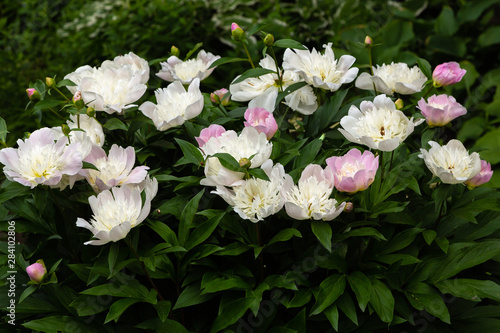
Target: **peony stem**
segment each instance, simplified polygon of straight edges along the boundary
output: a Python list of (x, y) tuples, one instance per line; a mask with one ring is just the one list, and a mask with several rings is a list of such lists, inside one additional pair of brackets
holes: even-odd
[(247, 47), (245, 43), (242, 43), (246, 53), (248, 57), (248, 59), (253, 69), (254, 67), (255, 69), (255, 67), (252, 60), (249, 52)]
[[(368, 48), (369, 61), (371, 76), (373, 77), (374, 75), (372, 59), (371, 47)], [(376, 96), (378, 95), (378, 91), (377, 91), (375, 83), (373, 82), (374, 91)]]
[(55, 85), (51, 87), (53, 88), (63, 97), (69, 102), (71, 102), (71, 100), (65, 95), (64, 95)]
[(150, 276), (144, 264), (140, 258), (137, 252), (133, 246), (131, 240), (128, 238), (126, 238), (125, 241), (127, 244), (129, 246), (139, 262), (147, 278), (152, 286), (156, 291), (160, 300), (164, 300), (163, 296), (162, 296), (154, 282)]
[[(260, 263), (260, 281), (262, 282), (264, 279), (264, 264), (263, 255), (263, 251), (261, 251), (259, 255)], [(260, 236), (259, 223), (257, 223), (255, 224), (256, 228), (256, 234), (257, 238), (258, 246), (261, 247), (261, 241)]]

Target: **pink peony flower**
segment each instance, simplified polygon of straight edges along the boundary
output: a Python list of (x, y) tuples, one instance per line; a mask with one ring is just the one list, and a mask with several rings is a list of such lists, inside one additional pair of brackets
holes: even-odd
[(239, 25), (238, 24), (233, 22), (231, 25), (231, 31), (235, 31), (234, 30), (239, 28), (241, 29)]
[(465, 69), (461, 69), (459, 64), (455, 62), (449, 62), (438, 65), (433, 72), (433, 76), (434, 86), (437, 87), (446, 86), (454, 84), (460, 82), (463, 76), (465, 75), (466, 71)]
[(346, 155), (339, 157), (334, 156), (327, 159), (326, 162), (333, 172), (334, 176), (334, 186), (339, 191), (351, 194), (367, 189), (371, 185), (374, 180), (379, 164), (378, 156), (376, 157), (369, 151), (364, 151), (362, 155), (358, 149), (352, 148)]
[(204, 146), (207, 141), (212, 137), (218, 137), (222, 134), (226, 132), (225, 128), (223, 126), (215, 124), (211, 124), (208, 128), (203, 129), (200, 133), (200, 136), (195, 138), (200, 148)]
[(223, 88), (213, 92), (210, 94), (210, 98), (213, 103), (219, 104), (219, 103), (224, 106), (227, 106), (230, 102), (230, 95), (228, 95), (225, 99), (224, 96), (229, 92), (227, 89)]
[(250, 108), (245, 111), (244, 117), (246, 121), (244, 123), (244, 127), (253, 127), (260, 133), (265, 133), (268, 140), (272, 138), (278, 129), (278, 126), (274, 117), (270, 112), (263, 108), (256, 107), (254, 108)]
[(25, 90), (30, 100), (37, 100), (41, 97), (37, 90), (33, 88), (29, 88)]
[(37, 260), (37, 262), (31, 265), (26, 268), (26, 271), (29, 276), (31, 281), (33, 281), (37, 283), (41, 283), (47, 271), (44, 263), (43, 260)]
[(491, 178), (493, 174), (493, 172), (491, 169), (491, 164), (483, 160), (481, 160), (481, 168), (480, 172), (470, 179), (465, 182), (465, 183), (469, 189), (472, 189), (483, 184), (487, 183)]
[(454, 119), (467, 113), (467, 109), (457, 102), (453, 96), (449, 96), (444, 94), (438, 96), (434, 95), (428, 98), (426, 103), (423, 97), (418, 103), (418, 107), (421, 111), (430, 127), (443, 126), (447, 124)]

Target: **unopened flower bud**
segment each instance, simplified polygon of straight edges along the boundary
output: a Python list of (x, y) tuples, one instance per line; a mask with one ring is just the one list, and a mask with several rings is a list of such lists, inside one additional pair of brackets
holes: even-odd
[(264, 44), (268, 47), (272, 46), (274, 43), (274, 36), (271, 34), (267, 34), (264, 39)]
[(366, 36), (364, 42), (364, 46), (368, 48), (369, 47), (371, 47), (373, 42), (370, 36)]
[(86, 112), (89, 117), (94, 117), (95, 115), (95, 109), (91, 107), (88, 107), (87, 110), (87, 112)]
[(41, 97), (37, 90), (33, 88), (29, 88), (25, 90), (30, 100), (39, 100)]
[(213, 103), (218, 104), (222, 104), (223, 106), (227, 106), (230, 102), (229, 95), (227, 95), (228, 96), (224, 98), (228, 92), (230, 91), (226, 90), (228, 89), (222, 88), (211, 93), (210, 98)]
[(71, 131), (71, 130), (67, 124), (63, 124), (62, 126), (61, 124), (63, 134), (66, 136), (68, 136)]
[(402, 99), (400, 98), (398, 98), (395, 102), (396, 107), (398, 110), (402, 110), (404, 106), (404, 103)]
[(76, 91), (72, 98), (73, 102), (75, 102), (79, 100), (81, 100), (82, 96), (81, 97), (81, 93), (80, 91)]
[(51, 86), (55, 85), (55, 79), (50, 77), (46, 77), (46, 81), (45, 81), (47, 86), (49, 87), (53, 87)]
[(345, 213), (349, 213), (353, 210), (353, 206), (354, 207), (352, 202), (346, 202), (345, 206), (344, 207), (344, 211)]
[(249, 168), (251, 165), (251, 161), (247, 158), (241, 158), (239, 161), (239, 163), (240, 167), (245, 168)]
[(236, 23), (233, 22), (231, 25), (231, 29), (232, 37), (234, 40), (238, 42), (243, 40), (244, 38), (244, 32), (242, 28)]
[(44, 277), (47, 272), (44, 262), (40, 259), (41, 260), (37, 260), (37, 262), (31, 265), (26, 268), (26, 271), (29, 276), (31, 281), (33, 281), (38, 284), (41, 283)]
[(172, 51), (170, 51), (172, 55), (178, 57), (180, 55), (180, 51), (179, 50), (176, 46), (172, 45), (171, 50)]

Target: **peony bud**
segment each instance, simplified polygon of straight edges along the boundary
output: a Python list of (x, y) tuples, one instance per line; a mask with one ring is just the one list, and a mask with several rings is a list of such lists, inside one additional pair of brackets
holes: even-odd
[(395, 105), (398, 110), (402, 110), (404, 106), (404, 103), (402, 99), (400, 98), (399, 98), (395, 101)]
[(454, 84), (460, 82), (462, 78), (466, 73), (466, 69), (461, 69), (459, 64), (455, 62), (444, 63), (439, 65), (434, 69), (433, 74), (433, 85), (436, 87), (446, 86)]
[(346, 202), (345, 206), (344, 207), (344, 212), (346, 213), (350, 213), (353, 209), (353, 203), (351, 202)]
[(29, 276), (31, 280), (38, 284), (41, 283), (44, 277), (47, 272), (44, 262), (40, 259), (41, 260), (37, 260), (37, 262), (31, 265), (26, 268), (26, 271)]
[(263, 108), (255, 107), (246, 110), (244, 116), (245, 120), (244, 125), (246, 127), (253, 127), (260, 133), (265, 133), (268, 140), (272, 138), (278, 129), (277, 123), (272, 113)]
[(200, 136), (195, 138), (200, 148), (204, 146), (209, 139), (213, 137), (218, 137), (222, 135), (222, 134), (226, 132), (225, 128), (223, 126), (215, 124), (213, 124), (209, 126), (210, 127), (204, 129), (200, 132)]
[(362, 154), (358, 149), (354, 148), (342, 157), (331, 157), (325, 160), (328, 166), (333, 172), (334, 176), (334, 185), (337, 190), (342, 192), (346, 192), (351, 195), (359, 191), (366, 190), (373, 182), (379, 166), (379, 158), (374, 156), (370, 151), (364, 151)]
[(66, 124), (62, 124), (61, 126), (63, 134), (66, 136), (68, 136), (69, 135), (71, 131), (70, 127)]
[(240, 167), (245, 168), (250, 168), (251, 164), (251, 163), (250, 159), (246, 158), (241, 158), (239, 161), (239, 163)]
[(426, 102), (424, 98), (419, 100), (417, 108), (421, 110), (422, 116), (423, 114), (429, 127), (444, 126), (454, 119), (467, 113), (467, 109), (457, 102), (453, 96), (449, 96), (444, 94), (438, 96), (434, 95), (430, 96)]
[(29, 88), (25, 90), (30, 100), (39, 100), (41, 97), (37, 90), (33, 88)]
[(176, 46), (172, 45), (171, 49), (170, 53), (171, 51), (171, 55), (178, 57), (179, 57), (180, 53), (179, 49)]
[(55, 85), (55, 80), (54, 78), (46, 77), (46, 81), (45, 81), (47, 86), (49, 87), (53, 87), (51, 86)]
[(481, 160), (481, 168), (480, 172), (470, 179), (466, 181), (465, 180), (465, 185), (467, 185), (468, 189), (472, 189), (483, 184), (488, 183), (491, 178), (493, 174), (493, 172), (491, 169), (491, 164), (483, 160)]
[(86, 112), (89, 117), (94, 117), (95, 115), (95, 109), (91, 107), (88, 107)]
[(76, 91), (75, 94), (74, 94), (72, 99), (74, 103), (75, 102), (81, 100), (82, 96), (80, 91)]
[(226, 106), (230, 104), (230, 98), (229, 100), (230, 95), (226, 95), (228, 96), (225, 98), (224, 97), (228, 92), (228, 90), (224, 88), (217, 90), (212, 93), (211, 92), (210, 98), (213, 103), (218, 104), (220, 103), (221, 105)]
[(372, 47), (372, 44), (373, 42), (370, 36), (366, 36), (364, 42), (364, 46), (367, 47), (365, 48)]
[(264, 39), (264, 44), (268, 47), (272, 46), (274, 43), (274, 36), (271, 34), (267, 34)]
[(243, 40), (245, 38), (243, 29), (236, 23), (233, 22), (231, 25), (231, 29), (232, 37), (234, 40), (238, 42)]

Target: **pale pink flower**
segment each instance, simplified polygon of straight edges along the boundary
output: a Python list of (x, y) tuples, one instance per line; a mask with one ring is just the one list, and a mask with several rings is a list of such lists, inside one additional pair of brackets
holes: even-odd
[(239, 28), (241, 29), (239, 25), (237, 23), (233, 22), (231, 25), (231, 31), (233, 31)]
[(250, 108), (245, 111), (244, 117), (246, 121), (244, 123), (244, 127), (253, 127), (260, 133), (265, 133), (268, 140), (272, 138), (278, 129), (278, 126), (274, 117), (270, 112), (263, 108), (256, 107), (254, 108)]
[(463, 77), (466, 73), (466, 69), (461, 69), (459, 64), (456, 62), (449, 62), (438, 65), (433, 72), (433, 76), (434, 86), (438, 87), (451, 85), (460, 82)]
[(367, 189), (373, 183), (379, 164), (379, 156), (375, 157), (374, 154), (369, 151), (364, 151), (362, 155), (358, 149), (352, 148), (346, 155), (339, 157), (336, 156), (326, 159), (327, 165), (332, 169), (334, 177), (334, 186), (339, 191), (351, 194)]
[(200, 136), (195, 138), (200, 148), (204, 146), (207, 141), (212, 137), (218, 137), (227, 131), (225, 129), (223, 126), (215, 124), (211, 124), (208, 128), (204, 128), (200, 133)]
[(93, 146), (92, 150), (89, 155), (85, 158), (85, 161), (94, 165), (99, 170), (87, 169), (83, 169), (82, 174), (97, 193), (110, 188), (127, 184), (139, 184), (146, 178), (149, 167), (145, 166), (139, 166), (134, 168), (135, 160), (135, 152), (133, 147), (122, 148), (115, 144), (111, 148), (107, 156), (105, 152), (100, 146)]
[(37, 262), (27, 267), (26, 270), (27, 273), (30, 278), (30, 280), (36, 282), (37, 284), (41, 283), (44, 277), (47, 272), (44, 262), (40, 259), (41, 260), (37, 260)]
[(481, 160), (481, 168), (480, 172), (470, 179), (465, 182), (465, 183), (469, 189), (472, 189), (476, 187), (486, 183), (489, 182), (493, 174), (493, 172), (491, 169), (491, 164), (485, 161), (486, 160)]
[(426, 119), (426, 121), (430, 127), (440, 126), (444, 126), (454, 119), (467, 113), (467, 109), (457, 102), (453, 96), (449, 96), (445, 94), (437, 95), (433, 95), (428, 98), (427, 102), (425, 102), (424, 98), (420, 99), (418, 103), (418, 107)]
[(75, 175), (82, 169), (82, 157), (79, 151), (80, 144), (79, 142), (68, 144), (68, 138), (64, 136), (57, 139), (51, 128), (43, 128), (33, 132), (27, 140), (17, 140), (18, 148), (5, 148), (0, 151), (0, 163), (5, 165), (3, 170), (7, 178), (11, 181), (16, 181), (23, 185), (33, 188), (40, 184), (52, 186), (58, 185), (64, 175)]
[(39, 99), (40, 97), (39, 93), (33, 88), (29, 88), (25, 90), (30, 100), (35, 99)]

